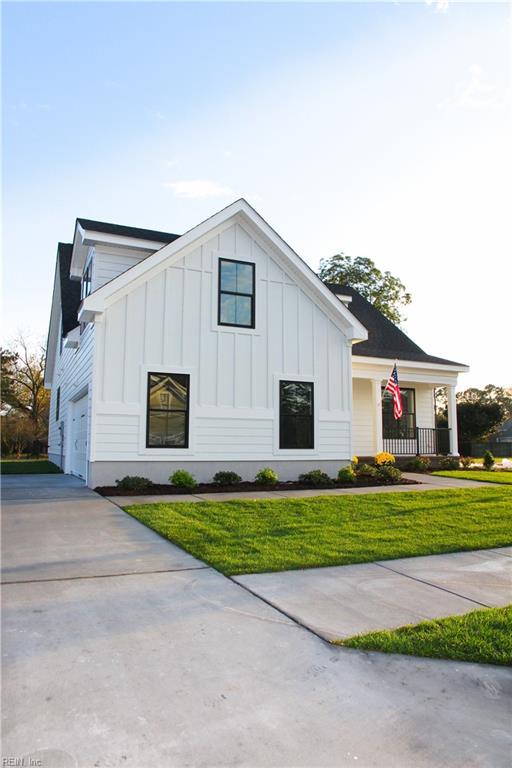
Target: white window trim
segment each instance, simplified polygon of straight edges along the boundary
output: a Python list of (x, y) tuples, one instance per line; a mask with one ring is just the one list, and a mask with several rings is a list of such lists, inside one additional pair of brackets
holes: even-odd
[[(189, 458), (195, 455), (194, 447), (195, 443), (195, 400), (191, 396), (198, 382), (197, 369), (193, 366), (163, 365), (160, 361), (150, 364), (144, 364), (140, 366), (140, 390), (142, 394), (139, 415), (139, 438), (138, 455), (151, 456), (159, 459), (184, 458)], [(189, 374), (189, 391), (188, 395), (189, 409), (189, 443), (188, 448), (147, 448), (146, 443), (147, 415), (147, 377), (150, 372), (154, 373), (175, 374)]]
[[(317, 404), (318, 390), (318, 376), (300, 375), (293, 373), (281, 373), (279, 374), (274, 374), (274, 384), (273, 389), (274, 397), (273, 401), (274, 405), (274, 437), (273, 454), (281, 457), (293, 459), (307, 458), (321, 455), (318, 449), (319, 429), (318, 431), (319, 415), (319, 409)], [(280, 382), (284, 380), (302, 382), (313, 383), (314, 387), (313, 394), (313, 413), (314, 445), (314, 449), (282, 449), (279, 447), (280, 439)]]
[[(260, 280), (258, 276), (259, 271), (255, 260), (248, 257), (241, 258), (235, 253), (231, 251), (223, 251), (211, 250), (210, 254), (212, 259), (211, 302), (211, 330), (218, 333), (241, 334), (257, 336), (261, 336), (261, 325), (262, 317), (259, 309), (261, 303), (258, 299), (259, 290), (263, 290), (263, 285), (259, 289)], [(254, 264), (255, 270), (254, 300), (255, 328), (248, 328), (240, 326), (219, 325), (218, 319), (219, 282), (220, 276), (220, 259), (227, 259), (233, 261), (239, 261)]]

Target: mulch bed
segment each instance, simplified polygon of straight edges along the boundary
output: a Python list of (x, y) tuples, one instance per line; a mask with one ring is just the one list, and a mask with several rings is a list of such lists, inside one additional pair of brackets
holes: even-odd
[(341, 488), (354, 488), (399, 485), (414, 485), (418, 482), (403, 478), (397, 483), (388, 483), (380, 482), (374, 478), (366, 480), (361, 479), (354, 483), (343, 483), (333, 482), (331, 486), (319, 485), (314, 486), (300, 483), (296, 481), (284, 482), (279, 482), (271, 486), (265, 486), (252, 482), (246, 481), (231, 485), (220, 485), (212, 483), (201, 483), (191, 490), (176, 487), (169, 484), (156, 484), (145, 490), (128, 490), (115, 486), (104, 486), (93, 489), (98, 493), (104, 496), (136, 496), (159, 495), (171, 495), (217, 493), (258, 492), (304, 490), (321, 490)]

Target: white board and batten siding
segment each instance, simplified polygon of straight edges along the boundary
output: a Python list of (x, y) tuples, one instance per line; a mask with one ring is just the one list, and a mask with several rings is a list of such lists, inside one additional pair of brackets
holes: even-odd
[[(301, 460), (313, 458), (344, 460), (351, 456), (351, 374), (350, 347), (342, 331), (319, 308), (305, 286), (296, 284), (279, 264), (279, 257), (239, 223), (231, 223), (225, 230), (170, 266), (165, 264), (148, 279), (136, 283), (130, 291), (107, 306), (101, 322), (97, 323), (97, 354), (92, 461), (186, 461)], [(147, 371), (190, 374), (190, 440), (188, 449), (147, 449), (145, 444)], [(254, 262), (256, 271), (256, 329), (224, 327), (217, 325), (218, 257)], [(314, 450), (288, 451), (279, 449), (279, 405), (278, 388), (280, 378), (314, 382), (315, 444)]]

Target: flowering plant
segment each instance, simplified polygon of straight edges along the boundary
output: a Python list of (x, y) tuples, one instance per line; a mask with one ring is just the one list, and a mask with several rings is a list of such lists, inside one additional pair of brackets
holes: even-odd
[(395, 463), (395, 457), (390, 453), (384, 451), (379, 453), (375, 457), (375, 463), (377, 466), (392, 465)]

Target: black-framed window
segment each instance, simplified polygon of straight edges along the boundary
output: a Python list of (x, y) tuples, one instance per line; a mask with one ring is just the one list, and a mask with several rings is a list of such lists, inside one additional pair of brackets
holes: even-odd
[(279, 444), (281, 449), (314, 449), (314, 384), (310, 382), (288, 381), (280, 381), (279, 393), (280, 427)]
[(56, 399), (55, 421), (59, 421), (60, 415), (60, 387), (57, 388)]
[(255, 328), (255, 264), (253, 263), (220, 258), (219, 263), (218, 308), (218, 325), (224, 325), (251, 328)]
[(415, 438), (416, 420), (415, 395), (415, 389), (411, 388), (400, 388), (403, 413), (400, 419), (395, 419), (393, 411), (393, 394), (382, 388), (382, 406), (383, 438), (398, 438), (411, 439)]
[(187, 448), (189, 439), (189, 400), (190, 378), (188, 374), (161, 373), (149, 372), (148, 376), (147, 391), (147, 413), (146, 448)]
[(90, 261), (83, 275), (81, 285), (81, 300), (85, 299), (92, 291), (92, 261)]

